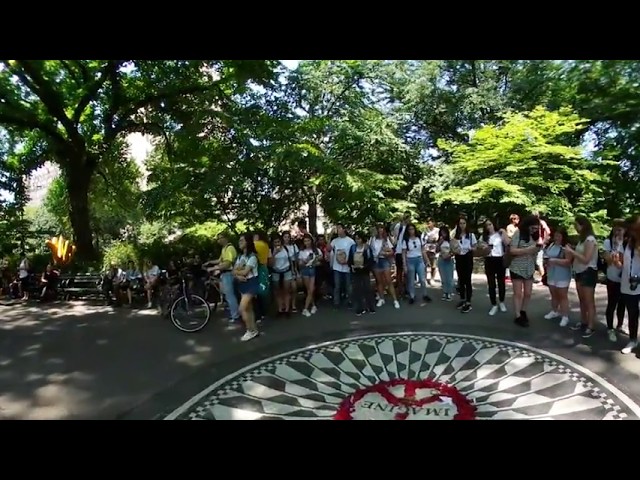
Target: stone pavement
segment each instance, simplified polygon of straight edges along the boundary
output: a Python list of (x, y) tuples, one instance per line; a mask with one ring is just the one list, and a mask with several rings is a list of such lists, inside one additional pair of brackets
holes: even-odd
[[(406, 306), (396, 311), (388, 304), (375, 315), (359, 317), (348, 311), (336, 311), (327, 305), (321, 305), (318, 314), (310, 318), (299, 316), (267, 323), (260, 338), (247, 343), (238, 342), (241, 332), (230, 328), (218, 317), (199, 334), (183, 334), (153, 311), (114, 309), (77, 303), (42, 306), (35, 304), (0, 307), (0, 419), (140, 419), (163, 418), (218, 380), (246, 366), (295, 349), (356, 336), (398, 332), (424, 333), (435, 332), (479, 336), (491, 339), (512, 341), (538, 348), (574, 362), (596, 376), (595, 384), (599, 385), (599, 377), (636, 402), (640, 399), (640, 364), (635, 354), (624, 356), (618, 353), (627, 338), (621, 335), (618, 344), (612, 344), (604, 336), (604, 327), (587, 340), (542, 318), (548, 310), (545, 287), (534, 287), (534, 299), (530, 308), (531, 326), (528, 330), (515, 327), (511, 313), (487, 316), (489, 304), (482, 276), (474, 276), (475, 291), (474, 310), (466, 315), (455, 310), (455, 302), (441, 302), (437, 291), (432, 288), (433, 304)], [(606, 293), (601, 285), (597, 292), (600, 315), (605, 305)], [(572, 292), (572, 304), (576, 312), (577, 300)], [(630, 409), (626, 418), (636, 418)], [(615, 391), (610, 397), (617, 401)]]

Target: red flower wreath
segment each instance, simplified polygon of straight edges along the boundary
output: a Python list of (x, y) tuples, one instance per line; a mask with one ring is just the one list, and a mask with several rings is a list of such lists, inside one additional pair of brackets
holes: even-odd
[[(337, 412), (334, 416), (334, 420), (353, 420), (353, 414), (359, 402), (366, 396), (370, 394), (378, 394), (391, 406), (395, 407), (394, 420), (404, 420), (408, 418), (412, 409), (425, 407), (448, 397), (455, 406), (458, 412), (453, 416), (453, 420), (474, 420), (476, 408), (471, 402), (454, 387), (431, 379), (419, 380), (412, 380), (396, 379), (378, 384), (356, 391), (341, 402)], [(437, 393), (425, 398), (416, 399), (416, 392), (421, 389), (434, 389)], [(398, 397), (389, 390), (398, 386), (404, 386), (404, 397)]]

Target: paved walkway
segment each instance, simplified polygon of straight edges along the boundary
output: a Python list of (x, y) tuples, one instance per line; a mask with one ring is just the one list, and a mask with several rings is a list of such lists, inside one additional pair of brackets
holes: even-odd
[[(413, 338), (393, 337), (394, 354), (404, 355), (401, 345), (407, 345), (407, 359), (420, 343), (426, 351), (445, 337), (435, 338), (430, 332), (453, 334), (446, 342), (457, 340), (459, 354), (450, 354), (440, 373), (456, 362), (456, 355), (462, 355), (471, 335), (483, 337), (484, 347), (518, 351), (520, 356), (539, 356), (541, 369), (557, 368), (569, 375), (585, 377), (585, 382), (602, 392), (602, 404), (615, 405), (604, 414), (636, 419), (633, 401), (640, 403), (640, 363), (635, 355), (622, 356), (619, 351), (627, 339), (621, 334), (618, 345), (610, 343), (604, 334), (604, 327), (588, 340), (541, 318), (548, 310), (545, 287), (536, 287), (530, 313), (532, 326), (528, 330), (515, 327), (511, 313), (488, 317), (489, 302), (480, 275), (474, 279), (477, 288), (472, 312), (464, 315), (455, 309), (455, 304), (436, 300), (431, 305), (404, 305), (398, 312), (388, 305), (380, 309), (376, 315), (357, 317), (348, 311), (335, 311), (324, 304), (313, 318), (298, 317), (268, 323), (259, 339), (246, 343), (239, 343), (240, 331), (229, 329), (223, 321), (217, 319), (200, 334), (183, 334), (151, 311), (133, 311), (80, 304), (0, 306), (0, 419), (140, 419), (163, 418), (171, 414), (180, 418), (197, 416), (189, 405), (176, 411), (218, 380), (250, 365), (293, 350), (347, 338), (412, 331)], [(499, 341), (514, 342), (544, 350), (541, 354), (503, 344)], [(466, 356), (478, 365), (464, 374), (474, 376), (481, 367), (477, 362), (480, 349), (475, 343), (477, 352)], [(605, 290), (600, 285), (597, 292), (600, 315), (605, 305)], [(238, 410), (237, 405), (219, 411), (218, 419)], [(244, 406), (244, 411), (258, 415), (259, 407)], [(398, 361), (392, 365), (396, 369), (413, 367)], [(559, 367), (552, 365), (557, 359), (570, 362)], [(302, 407), (294, 415), (303, 415), (311, 407)], [(556, 393), (567, 398), (578, 393)], [(393, 375), (388, 364), (383, 366), (389, 375)], [(352, 366), (360, 359), (347, 358)], [(508, 408), (499, 405), (496, 410), (501, 412)], [(328, 404), (328, 397), (317, 403)], [(582, 366), (581, 372), (570, 366)], [(442, 351), (451, 348), (442, 344)], [(578, 306), (574, 295), (572, 305)]]

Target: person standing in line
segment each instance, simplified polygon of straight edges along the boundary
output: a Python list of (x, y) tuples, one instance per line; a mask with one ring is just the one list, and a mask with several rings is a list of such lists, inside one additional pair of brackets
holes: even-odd
[(410, 221), (411, 215), (410, 211), (405, 211), (400, 222), (394, 226), (393, 236), (395, 243), (395, 256), (396, 278), (397, 298), (403, 298), (408, 293), (406, 284), (403, 255), (403, 240), (405, 236), (406, 229)]
[[(506, 289), (505, 276), (505, 268), (503, 262), (504, 250), (504, 246), (509, 240), (505, 230), (501, 229), (496, 231), (492, 221), (488, 220), (485, 223), (482, 239), (490, 249), (488, 254), (484, 259), (484, 267), (488, 285), (490, 301), (492, 306), (489, 312), (489, 316), (493, 316), (499, 311), (504, 312), (508, 311), (505, 304)], [(498, 295), (496, 296), (496, 286)]]
[(564, 248), (573, 258), (573, 270), (575, 274), (576, 287), (580, 304), (581, 321), (576, 323), (571, 329), (576, 331), (581, 330), (583, 338), (589, 338), (595, 331), (596, 314), (595, 299), (595, 289), (598, 278), (597, 268), (599, 255), (597, 243), (591, 222), (584, 215), (578, 215), (575, 220), (575, 229), (579, 236), (579, 241), (574, 250), (569, 244)]
[(336, 225), (337, 236), (331, 240), (327, 250), (330, 256), (330, 263), (332, 271), (334, 288), (333, 297), (334, 306), (339, 307), (341, 303), (341, 297), (343, 290), (345, 293), (350, 304), (351, 302), (352, 285), (351, 278), (351, 271), (348, 262), (349, 253), (351, 246), (355, 243), (353, 239), (348, 236), (344, 225), (340, 223)]
[(517, 316), (514, 321), (518, 326), (525, 327), (529, 327), (529, 320), (527, 312), (528, 305), (531, 298), (535, 268), (535, 264), (538, 252), (541, 246), (538, 242), (539, 238), (539, 226), (538, 219), (533, 216), (528, 216), (521, 222), (510, 240), (509, 252), (512, 259), (509, 266), (510, 270), (514, 297), (513, 296), (514, 311)]
[[(544, 261), (544, 246), (546, 246), (550, 240), (551, 231), (546, 221), (540, 218), (539, 212), (533, 212), (533, 216), (537, 218), (540, 223), (540, 234), (539, 243), (541, 243), (543, 247), (539, 250), (538, 255), (536, 259), (536, 267), (542, 279), (545, 275)], [(541, 280), (534, 280), (534, 283), (540, 283)]]
[(426, 223), (426, 229), (422, 236), (422, 242), (425, 247), (427, 259), (427, 273), (430, 273), (430, 276), (427, 276), (427, 282), (430, 286), (435, 280), (437, 265), (436, 255), (437, 257), (436, 247), (440, 233), (440, 229), (435, 224), (433, 219), (429, 218)]
[(458, 278), (458, 287), (461, 300), (457, 307), (463, 313), (469, 313), (472, 309), (471, 303), (473, 286), (472, 284), (473, 264), (473, 256), (477, 243), (477, 239), (474, 233), (472, 233), (466, 218), (461, 216), (456, 227), (454, 238), (455, 267)]
[(253, 299), (258, 293), (260, 288), (258, 274), (258, 260), (252, 234), (246, 233), (239, 238), (239, 246), (241, 254), (237, 259), (233, 271), (234, 277), (238, 284), (238, 288), (241, 296), (239, 308), (246, 330), (244, 334), (241, 338), (243, 342), (251, 340), (259, 336), (259, 331), (256, 324), (253, 306)]
[(218, 235), (217, 241), (222, 248), (221, 253), (219, 258), (207, 264), (214, 267), (213, 271), (214, 275), (220, 273), (220, 288), (229, 309), (229, 321), (232, 323), (238, 322), (240, 319), (239, 305), (235, 290), (234, 277), (232, 271), (238, 255), (237, 251), (233, 245), (229, 242), (229, 236), (225, 231)]
[(348, 264), (352, 272), (352, 299), (357, 317), (368, 312), (371, 314), (375, 313), (374, 294), (371, 287), (371, 273), (375, 262), (375, 258), (366, 240), (366, 235), (362, 232), (358, 232), (354, 235), (355, 243), (351, 245), (348, 258)]
[(624, 251), (622, 263), (621, 290), (621, 295), (627, 310), (629, 329), (629, 344), (623, 348), (621, 353), (628, 354), (635, 350), (638, 346), (638, 334), (640, 311), (640, 216), (636, 216), (628, 221), (627, 234), (627, 239), (624, 246)]
[[(507, 238), (511, 239), (518, 228), (520, 220), (520, 216), (514, 213), (509, 216), (509, 224), (506, 228)], [(506, 268), (505, 275), (505, 280), (510, 282), (510, 273), (509, 268)]]
[(439, 238), (436, 247), (438, 258), (437, 262), (438, 266), (442, 289), (442, 301), (452, 301), (455, 288), (454, 283), (454, 264), (453, 255), (451, 249), (451, 239), (448, 227), (444, 226), (439, 229)]
[(254, 310), (257, 323), (261, 323), (267, 315), (269, 303), (268, 301), (270, 293), (270, 276), (268, 266), (269, 260), (271, 253), (266, 232), (262, 231), (258, 231), (254, 233), (254, 244), (258, 261), (258, 273), (260, 289), (254, 300)]
[[(624, 321), (625, 309), (625, 304), (621, 295), (622, 265), (622, 259), (624, 252), (624, 248), (625, 224), (623, 220), (614, 220), (612, 229), (608, 238), (604, 240), (603, 249), (603, 256), (607, 266), (606, 270), (607, 304), (605, 314), (608, 338), (612, 342), (617, 342), (617, 337), (616, 330), (621, 332)], [(614, 312), (618, 321), (614, 330)]]
[(572, 274), (571, 269), (572, 259), (564, 249), (568, 242), (568, 237), (566, 229), (562, 227), (558, 227), (553, 234), (552, 241), (544, 250), (544, 258), (546, 262), (547, 282), (551, 299), (551, 311), (544, 316), (545, 319), (550, 320), (561, 317), (560, 327), (566, 327), (569, 323), (569, 304), (568, 291), (571, 281)]

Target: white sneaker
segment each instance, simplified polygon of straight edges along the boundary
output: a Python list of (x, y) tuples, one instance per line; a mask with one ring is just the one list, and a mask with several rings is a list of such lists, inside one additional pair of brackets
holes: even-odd
[(498, 311), (498, 306), (494, 305), (492, 307), (489, 312), (489, 316), (494, 316)]
[(376, 305), (378, 308), (383, 306), (384, 304), (385, 306), (385, 300), (383, 298), (379, 298)]
[(152, 302), (148, 302), (147, 307), (148, 308), (152, 308), (153, 305)]
[(615, 342), (617, 341), (617, 337), (616, 332), (614, 329), (608, 329), (607, 332), (608, 338), (611, 342)]
[(560, 316), (557, 312), (552, 310), (543, 317), (547, 320), (551, 320), (556, 318)]
[(311, 315), (312, 314), (308, 311), (310, 310), (305, 309), (302, 311), (302, 315), (306, 317), (310, 317)]
[(400, 305), (398, 301), (396, 299), (394, 302), (394, 308), (396, 309), (400, 309)]
[(244, 342), (251, 340), (255, 338), (259, 335), (259, 332), (257, 330), (251, 331), (247, 330), (243, 336), (241, 337), (241, 341)]
[(316, 314), (318, 310), (316, 306), (314, 305), (313, 305), (310, 312), (312, 314)]
[(500, 301), (499, 306), (500, 311), (504, 313), (507, 312), (507, 308), (505, 304), (502, 301), (501, 303)]
[(567, 316), (563, 316), (561, 320), (559, 326), (562, 327), (566, 327), (570, 322), (569, 318)]
[(638, 345), (638, 342), (636, 341), (630, 341), (621, 351), (622, 354), (628, 354), (632, 352)]

